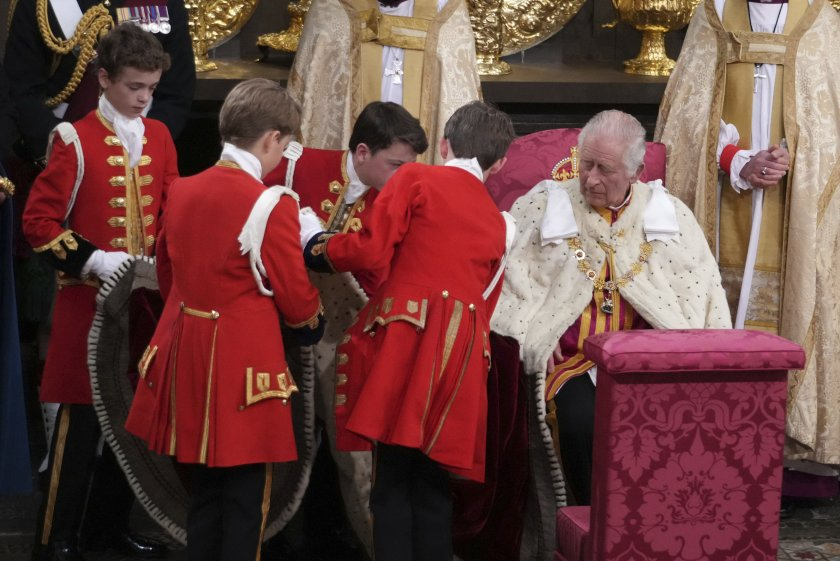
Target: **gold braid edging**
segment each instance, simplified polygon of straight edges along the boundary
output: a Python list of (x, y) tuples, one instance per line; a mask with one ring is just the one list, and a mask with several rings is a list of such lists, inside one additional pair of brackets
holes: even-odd
[(75, 67), (68, 83), (59, 93), (46, 101), (46, 105), (51, 108), (56, 106), (66, 100), (78, 87), (87, 66), (96, 54), (95, 46), (100, 37), (113, 27), (114, 23), (107, 8), (102, 4), (91, 7), (83, 15), (76, 28), (72, 37), (66, 40), (61, 40), (54, 35), (50, 27), (48, 16), (48, 0), (37, 0), (36, 7), (36, 16), (41, 36), (46, 46), (52, 51), (61, 55), (69, 54), (74, 48), (79, 47), (79, 51)]

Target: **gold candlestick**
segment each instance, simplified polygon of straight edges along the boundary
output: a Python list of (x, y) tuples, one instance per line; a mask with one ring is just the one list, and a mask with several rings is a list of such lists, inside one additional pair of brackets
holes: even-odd
[(502, 16), (502, 10), (504, 6), (504, 0), (468, 0), (468, 4), (471, 22), (475, 36), (477, 65), (479, 74), (484, 75), (502, 75), (510, 73), (511, 69), (509, 64), (500, 60), (504, 44), (503, 36), (504, 30), (504, 22)]
[[(259, 36), (257, 40), (257, 45), (261, 50), (270, 49), (287, 52), (296, 52), (301, 35), (306, 15), (311, 4), (311, 0), (301, 0), (298, 2), (290, 2), (287, 7), (287, 11), (290, 17), (290, 22), (288, 28), (281, 32), (264, 34)], [(264, 56), (267, 56), (267, 51), (264, 51)]]

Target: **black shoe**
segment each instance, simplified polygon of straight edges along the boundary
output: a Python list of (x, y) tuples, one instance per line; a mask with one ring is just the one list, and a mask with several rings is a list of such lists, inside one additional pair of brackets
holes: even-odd
[(111, 536), (107, 541), (109, 546), (128, 556), (144, 558), (164, 558), (168, 553), (168, 549), (166, 545), (143, 536), (138, 535), (127, 532), (117, 532)]
[(48, 552), (45, 558), (51, 561), (85, 561), (84, 557), (80, 552), (76, 545), (65, 541), (58, 541), (47, 547)]
[(784, 520), (792, 518), (795, 514), (797, 509), (797, 505), (795, 501), (787, 497), (783, 497), (781, 501), (780, 512), (780, 520)]

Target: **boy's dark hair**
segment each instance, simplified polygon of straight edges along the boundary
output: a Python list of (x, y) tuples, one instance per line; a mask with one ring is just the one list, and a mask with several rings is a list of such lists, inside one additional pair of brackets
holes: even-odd
[(515, 135), (512, 123), (508, 115), (494, 107), (480, 101), (473, 101), (457, 109), (448, 120), (444, 129), (444, 136), (449, 142), (454, 156), (458, 158), (477, 158), (483, 170), (487, 170), (498, 160), (504, 157)]
[(151, 72), (158, 70), (164, 72), (169, 69), (171, 63), (169, 57), (158, 40), (152, 33), (145, 31), (131, 23), (125, 23), (117, 26), (104, 36), (99, 42), (97, 49), (97, 66), (105, 70), (111, 79), (115, 79), (125, 67), (131, 67), (142, 71)]
[(349, 145), (350, 150), (354, 152), (359, 144), (364, 143), (373, 153), (391, 146), (394, 142), (399, 141), (405, 142), (418, 154), (424, 152), (429, 147), (427, 137), (418, 120), (414, 117), (401, 105), (391, 102), (376, 101), (369, 104), (364, 108), (355, 123), (351, 135)]
[(255, 78), (238, 83), (227, 95), (219, 113), (219, 130), (222, 141), (231, 143), (245, 150), (267, 131), (278, 131), (285, 135), (296, 133), (300, 125), (300, 111), (299, 106), (286, 89), (274, 81), (263, 78)]

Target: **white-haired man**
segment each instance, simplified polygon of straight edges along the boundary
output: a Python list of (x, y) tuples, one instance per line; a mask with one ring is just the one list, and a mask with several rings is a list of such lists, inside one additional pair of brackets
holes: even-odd
[[(645, 130), (631, 115), (613, 110), (596, 114), (581, 131), (578, 142), (580, 155), (579, 177), (560, 183), (549, 180), (540, 183), (515, 203), (511, 211), (520, 227), (508, 262), (502, 294), (492, 322), (493, 331), (518, 341), (526, 375), (536, 377), (536, 388), (545, 388), (537, 405), (539, 419), (545, 419), (547, 403), (556, 408), (560, 454), (567, 482), (577, 504), (589, 503), (596, 372), (593, 364), (581, 353), (586, 337), (603, 332), (631, 329), (730, 328), (731, 320), (718, 269), (702, 232), (689, 208), (666, 191), (659, 180), (648, 183), (638, 181), (644, 166)], [(553, 500), (545, 492), (540, 500)]]

